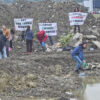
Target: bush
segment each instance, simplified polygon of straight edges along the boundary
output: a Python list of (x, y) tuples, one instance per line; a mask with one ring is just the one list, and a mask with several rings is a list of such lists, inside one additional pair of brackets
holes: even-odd
[(63, 46), (68, 45), (68, 44), (73, 37), (74, 35), (71, 33), (66, 36), (61, 36), (60, 38), (60, 42)]

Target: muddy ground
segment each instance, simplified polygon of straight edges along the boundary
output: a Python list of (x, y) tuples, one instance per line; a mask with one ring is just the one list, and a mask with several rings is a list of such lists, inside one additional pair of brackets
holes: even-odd
[[(78, 91), (76, 90), (82, 87), (82, 79), (74, 72), (75, 68), (75, 63), (71, 57), (69, 51), (65, 52), (58, 52), (60, 53), (55, 52), (47, 53), (43, 53), (42, 51), (34, 52), (30, 55), (25, 55), (25, 44), (22, 48), (18, 48), (16, 47), (14, 51), (13, 50), (10, 56), (7, 60), (4, 60), (0, 61), (0, 97), (4, 97), (3, 98), (2, 100), (18, 100), (14, 98), (17, 97), (29, 97), (34, 98), (32, 97), (45, 98), (56, 98), (53, 100), (70, 100), (70, 98), (77, 98), (77, 95), (73, 94), (72, 91)], [(90, 52), (84, 51), (86, 52), (85, 54), (86, 60), (88, 63), (92, 63), (92, 62), (96, 63), (100, 63), (100, 51), (98, 50), (96, 51)], [(90, 76), (92, 77), (96, 76), (100, 76), (100, 70), (99, 68), (95, 68), (95, 69), (85, 71), (86, 75), (86, 76)], [(35, 100), (37, 99), (32, 99)]]
[[(15, 43), (14, 50), (10, 53), (10, 57), (5, 60), (3, 58), (0, 62), (0, 98), (3, 100), (28, 100), (27, 98), (31, 98), (30, 100), (36, 100), (36, 98), (48, 98), (46, 99), (40, 99), (43, 100), (70, 100), (70, 98), (76, 98), (79, 96), (75, 94), (72, 92), (77, 90), (82, 88), (82, 78), (81, 78), (74, 72), (75, 68), (75, 63), (71, 57), (69, 51), (67, 52), (58, 52), (58, 53), (54, 51), (49, 53), (43, 53), (41, 50), (40, 44), (34, 43), (35, 51), (37, 52), (33, 52), (31, 55), (27, 55), (23, 52), (27, 51), (25, 50), (25, 46), (26, 45), (21, 42), (17, 43)], [(38, 25), (36, 25), (40, 22), (45, 22), (46, 19), (49, 19), (50, 22), (57, 22), (58, 26), (58, 36), (60, 36), (64, 33), (68, 34), (71, 28), (70, 29), (68, 18), (68, 13), (72, 11), (77, 6), (79, 6), (75, 2), (63, 3), (59, 3), (48, 1), (47, 3), (46, 1), (41, 3), (27, 2), (23, 2), (24, 0), (9, 6), (8, 6), (4, 4), (0, 4), (1, 13), (0, 14), (0, 25), (1, 27), (3, 23), (4, 24), (8, 26), (13, 26), (13, 18), (23, 17), (29, 17), (34, 18), (34, 31), (38, 32), (37, 31)], [(82, 26), (81, 28), (84, 34), (93, 34), (95, 35), (100, 33), (99, 22), (97, 24), (94, 17), (90, 13), (86, 22), (86, 25)], [(87, 63), (100, 63), (100, 50), (96, 50), (92, 51), (85, 51), (85, 55)], [(97, 77), (100, 76), (100, 67), (97, 67), (90, 70), (85, 70), (86, 76), (95, 77), (93, 76)], [(80, 6), (80, 8), (82, 10), (86, 12), (87, 11), (84, 7)], [(97, 25), (96, 29), (92, 28), (93, 25)], [(99, 41), (100, 39), (99, 35), (98, 34), (97, 37)], [(57, 36), (56, 43), (58, 39), (58, 37)], [(55, 98), (53, 99), (47, 99), (49, 98)], [(23, 97), (27, 99), (22, 99)], [(99, 18), (98, 21), (100, 20)]]

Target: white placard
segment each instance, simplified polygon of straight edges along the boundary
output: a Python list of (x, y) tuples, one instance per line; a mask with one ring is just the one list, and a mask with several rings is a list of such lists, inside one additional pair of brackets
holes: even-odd
[(48, 36), (53, 36), (57, 35), (57, 23), (39, 23), (39, 28), (40, 32), (42, 30), (44, 30)]
[(85, 20), (86, 20), (87, 16), (87, 13), (77, 12), (71, 12), (73, 13), (69, 13), (69, 19), (71, 27), (73, 25), (83, 25)]
[(33, 19), (29, 18), (16, 18), (14, 19), (15, 29), (18, 31), (26, 31), (27, 26), (30, 26), (30, 29), (32, 29), (33, 21)]

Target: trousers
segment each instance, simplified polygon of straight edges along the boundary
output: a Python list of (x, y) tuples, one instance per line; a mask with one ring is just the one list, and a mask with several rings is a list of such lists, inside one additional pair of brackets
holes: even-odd
[(77, 70), (79, 70), (80, 66), (81, 68), (82, 62), (82, 61), (79, 56), (72, 56), (73, 59), (77, 62), (76, 69)]
[(2, 54), (6, 60), (7, 57), (6, 48), (5, 46), (4, 46), (2, 51), (4, 52), (0, 52), (0, 61), (2, 58)]
[(26, 46), (27, 52), (32, 52), (32, 48), (33, 42), (32, 40), (26, 40)]

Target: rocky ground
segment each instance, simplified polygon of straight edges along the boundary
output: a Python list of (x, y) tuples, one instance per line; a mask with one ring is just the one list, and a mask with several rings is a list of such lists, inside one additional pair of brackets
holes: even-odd
[[(13, 98), (9, 100), (18, 100), (14, 98), (16, 97), (31, 97), (52, 98), (57, 98), (53, 100), (70, 100), (70, 98), (76, 98), (77, 96), (71, 92), (83, 87), (82, 86), (82, 79), (74, 72), (75, 68), (75, 63), (72, 59), (69, 51), (67, 52), (61, 52), (57, 53), (57, 52), (48, 53), (38, 52), (34, 52), (30, 55), (25, 55), (25, 53), (23, 53), (21, 48), (14, 51), (12, 52), (11, 57), (10, 57), (6, 60), (2, 60), (0, 63), (0, 95), (3, 96), (9, 96), (13, 97)], [(85, 71), (86, 75), (87, 76), (92, 76), (90, 77), (96, 76), (100, 76), (100, 50), (93, 52), (86, 52), (85, 54), (86, 60), (88, 63), (92, 63), (92, 65), (88, 66), (91, 68)], [(3, 99), (4, 100), (8, 100), (10, 99)]]
[[(83, 81), (81, 77), (74, 72), (75, 68), (75, 63), (71, 57), (70, 55), (70, 51), (65, 51), (67, 52), (56, 50), (49, 52), (43, 53), (40, 45), (35, 39), (34, 42), (34, 51), (31, 55), (27, 55), (23, 52), (25, 52), (25, 43), (20, 42), (17, 38), (14, 44), (14, 50), (11, 52), (10, 57), (5, 60), (3, 58), (0, 62), (0, 96), (2, 100), (23, 100), (15, 97), (25, 97), (27, 98), (31, 96), (32, 100), (37, 100), (33, 98), (35, 97), (40, 98), (48, 98), (46, 99), (41, 99), (44, 100), (76, 100), (70, 98), (75, 98), (79, 97), (77, 95), (72, 92), (74, 91), (78, 91), (76, 90), (82, 88), (82, 83)], [(83, 7), (74, 2), (52, 2), (49, 0), (42, 2), (26, 2), (23, 0), (19, 0), (19, 1), (11, 5), (0, 4), (0, 27), (3, 23), (4, 24), (10, 27), (13, 26), (13, 18), (22, 17), (29, 17), (34, 18), (34, 31), (37, 32), (38, 28), (37, 24), (40, 22), (45, 22), (46, 19), (49, 19), (50, 22), (57, 22), (58, 26), (58, 36), (55, 38), (56, 42), (63, 33), (68, 34), (72, 28), (69, 25), (68, 17), (68, 13), (72, 11), (75, 7), (79, 6), (82, 11), (87, 12), (86, 8)], [(82, 33), (84, 33), (84, 35), (89, 35), (88, 38), (91, 34), (92, 35), (96, 36), (96, 38), (90, 38), (85, 39), (88, 43), (88, 47), (86, 51), (85, 49), (85, 54), (86, 60), (88, 64), (88, 68), (89, 69), (85, 70), (86, 76), (95, 77), (93, 76), (99, 77), (100, 75), (100, 49), (94, 48), (94, 50), (89, 50), (91, 46), (91, 41), (96, 40), (100, 41), (100, 27), (99, 29), (100, 23), (99, 24), (100, 18), (96, 19), (94, 18), (92, 14), (89, 14), (84, 26), (81, 27)], [(53, 99), (47, 99), (49, 98), (55, 98)], [(29, 99), (24, 99), (27, 100)]]

